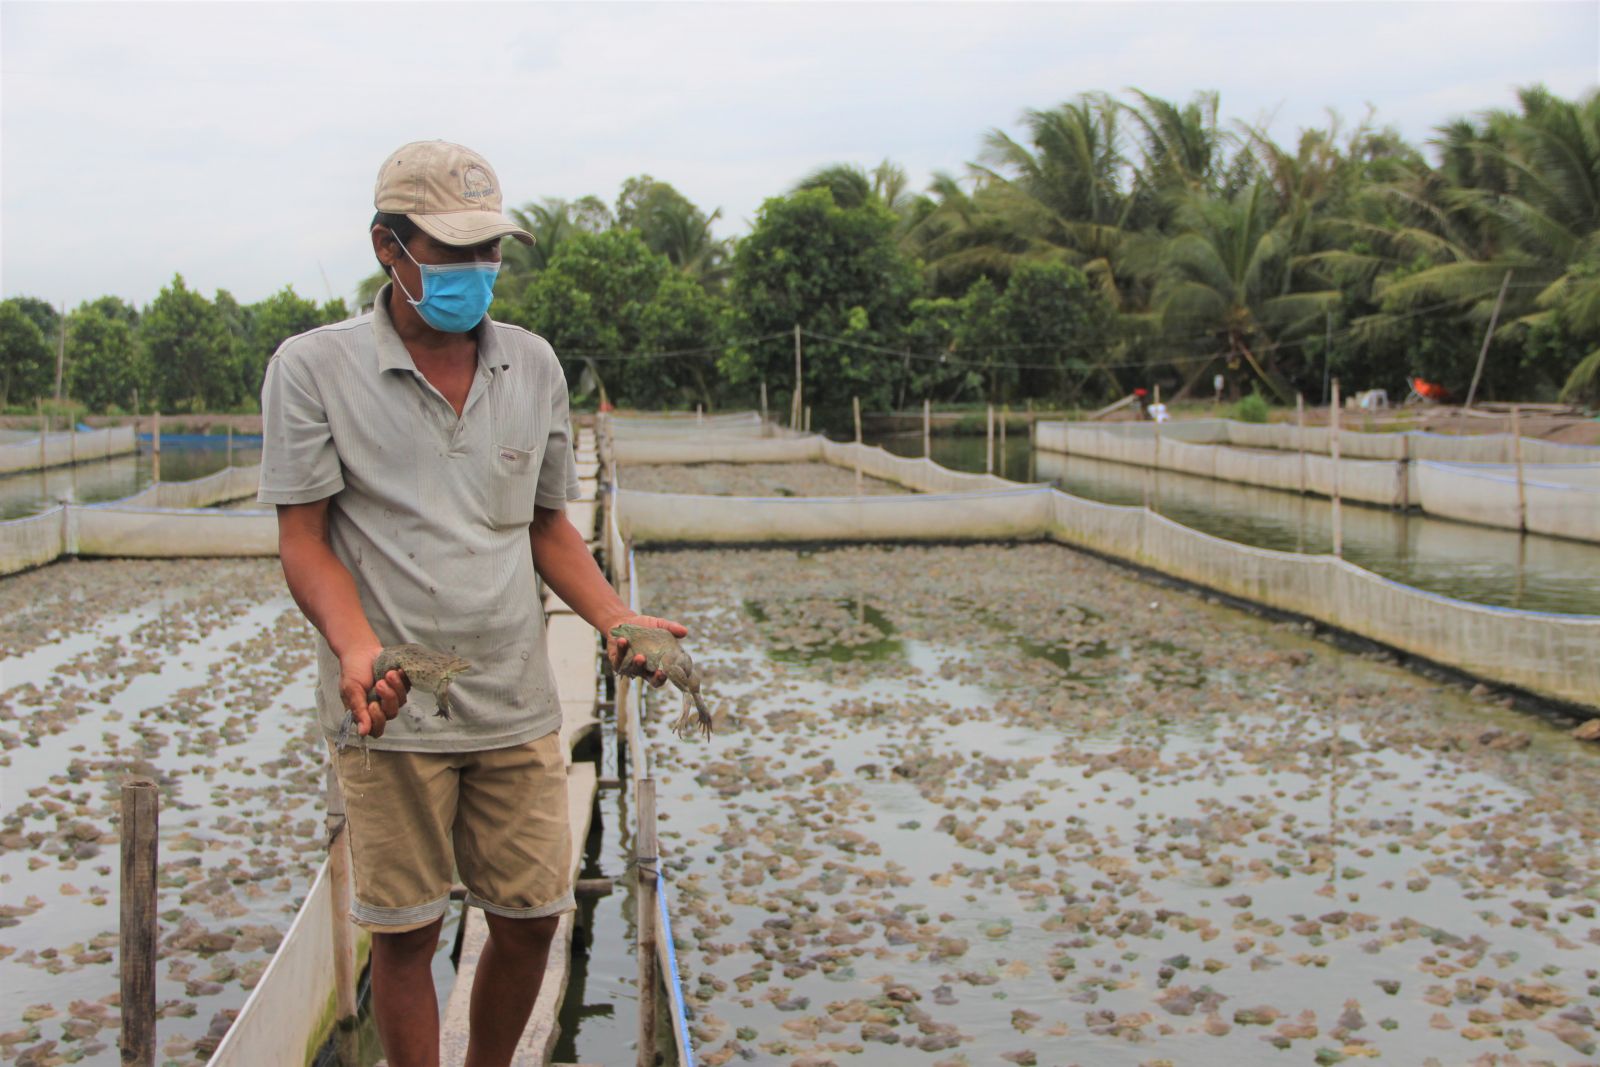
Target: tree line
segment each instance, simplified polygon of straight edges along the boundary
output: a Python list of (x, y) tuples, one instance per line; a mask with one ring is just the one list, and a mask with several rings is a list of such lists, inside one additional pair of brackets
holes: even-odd
[[(538, 239), (530, 248), (509, 241), (491, 315), (543, 334), (562, 356), (576, 400), (650, 407), (750, 405), (763, 383), (776, 399), (794, 387), (794, 326), (803, 328), (805, 396), (826, 417), (847, 410), (853, 395), (877, 411), (918, 401), (1092, 404), (1160, 383), (1168, 396), (1208, 395), (1219, 373), (1231, 395), (1259, 394), (1275, 402), (1324, 399), (1329, 378), (1403, 397), (1415, 376), (1465, 395), (1486, 336), (1490, 339), (1479, 397), (1600, 403), (1600, 91), (1571, 101), (1534, 86), (1517, 92), (1515, 107), (1447, 121), (1422, 148), (1368, 118), (1349, 127), (1335, 116), (1282, 145), (1257, 126), (1223, 120), (1215, 92), (1178, 103), (1133, 90), (1124, 98), (1096, 92), (1023, 116), (1020, 136), (992, 129), (962, 174), (940, 173), (920, 192), (896, 164), (823, 166), (762, 205), (747, 237), (718, 239), (708, 214), (668, 183), (644, 175), (627, 180), (616, 198), (546, 199), (511, 211)], [(349, 314), (341, 301), (318, 305), (287, 290), (247, 307), (221, 292), (209, 301), (177, 279), (142, 312), (110, 296), (83, 305), (65, 320), (68, 391), (94, 409), (128, 404), (133, 389), (169, 410), (250, 406), (270, 351), (287, 335)], [(0, 304), (0, 403), (31, 403), (54, 374), (55, 311), (22, 297)], [(357, 303), (367, 303), (385, 279), (380, 271), (362, 283)]]

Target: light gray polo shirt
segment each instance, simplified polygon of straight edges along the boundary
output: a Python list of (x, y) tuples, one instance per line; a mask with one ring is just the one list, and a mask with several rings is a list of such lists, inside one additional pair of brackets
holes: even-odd
[[(368, 620), (383, 645), (412, 642), (461, 655), (474, 666), (451, 683), (452, 718), (437, 717), (433, 695), (416, 688), (374, 748), (408, 751), (467, 751), (518, 745), (558, 729), (561, 711), (545, 647), (545, 621), (536, 590), (529, 535), (535, 507), (560, 508), (580, 494), (569, 435), (568, 394), (562, 370), (549, 343), (521, 328), (485, 320), (477, 327), (478, 365), (461, 417), (417, 369), (389, 319), (385, 285), (371, 313), (285, 340), (269, 363), (262, 392), (263, 442), (260, 502), (294, 505), (328, 498), (331, 549), (353, 575)], [(318, 711), (323, 732), (334, 739), (347, 716), (338, 692), (339, 662), (319, 635)]]

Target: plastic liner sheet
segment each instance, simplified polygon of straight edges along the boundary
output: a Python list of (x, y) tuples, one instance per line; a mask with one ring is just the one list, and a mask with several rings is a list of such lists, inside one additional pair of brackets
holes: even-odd
[(1042, 536), (1049, 502), (1048, 489), (1014, 488), (983, 493), (933, 494), (902, 496), (733, 498), (660, 493), (621, 489), (616, 493), (620, 532), (638, 543), (726, 543), (999, 540)]
[(1421, 505), (1426, 512), (1461, 521), (1512, 529), (1524, 526), (1530, 532), (1600, 543), (1600, 465), (1524, 465), (1520, 501), (1515, 467), (1501, 464), (1471, 465), (1425, 462), (1416, 464)]
[(25, 439), (0, 444), (0, 473), (33, 470), (134, 452), (137, 446), (133, 426), (125, 426), (73, 433), (69, 432), (52, 433), (44, 436), (42, 461), (40, 436), (35, 434)]
[(707, 435), (634, 438), (618, 435), (613, 452), (617, 463), (625, 465), (724, 463), (761, 463), (814, 462), (821, 459), (823, 439), (818, 436), (789, 438), (725, 437)]

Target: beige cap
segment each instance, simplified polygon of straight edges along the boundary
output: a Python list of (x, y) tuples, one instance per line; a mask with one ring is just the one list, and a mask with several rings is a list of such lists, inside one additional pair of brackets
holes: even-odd
[(509, 234), (528, 245), (534, 244), (534, 236), (503, 215), (500, 189), (496, 173), (482, 156), (462, 146), (440, 140), (412, 142), (396, 150), (381, 166), (375, 187), (374, 204), (377, 211), (408, 216), (423, 232), (442, 243), (460, 246), (476, 244)]

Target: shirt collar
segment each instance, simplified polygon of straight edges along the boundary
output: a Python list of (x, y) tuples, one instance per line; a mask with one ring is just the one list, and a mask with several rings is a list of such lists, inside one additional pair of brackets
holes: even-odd
[[(392, 281), (381, 287), (374, 301), (373, 317), (379, 374), (393, 370), (418, 373), (414, 361), (394, 327), (389, 311), (390, 292), (393, 286)], [(510, 360), (500, 344), (497, 331), (493, 329), (493, 322), (487, 315), (473, 331), (477, 341), (479, 366), (488, 370), (509, 370)]]

